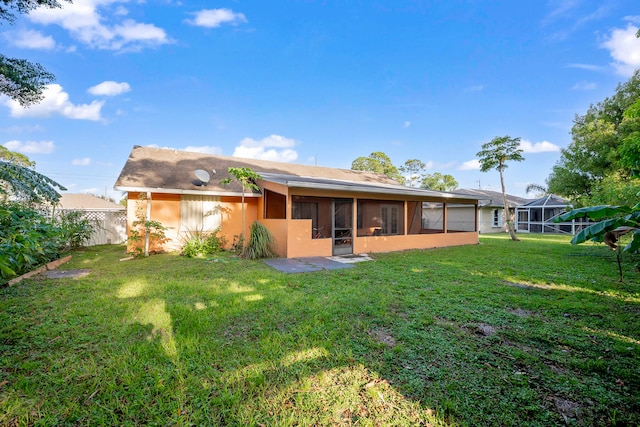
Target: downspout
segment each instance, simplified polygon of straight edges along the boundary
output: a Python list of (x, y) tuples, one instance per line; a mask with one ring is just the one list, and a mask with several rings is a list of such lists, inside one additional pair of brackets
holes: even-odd
[[(147, 205), (146, 220), (147, 224), (150, 222), (151, 218), (151, 192), (147, 192), (146, 194), (147, 200)], [(145, 225), (145, 257), (149, 257), (149, 230), (147, 225)]]

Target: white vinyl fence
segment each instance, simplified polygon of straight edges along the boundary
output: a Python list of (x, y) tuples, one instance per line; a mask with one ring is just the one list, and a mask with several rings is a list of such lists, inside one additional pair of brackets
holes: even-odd
[[(126, 210), (78, 210), (83, 213), (83, 217), (92, 221), (95, 225), (95, 230), (90, 239), (85, 246), (91, 246), (105, 244), (119, 244), (125, 242), (127, 238), (127, 215)], [(71, 211), (71, 209), (64, 211)]]

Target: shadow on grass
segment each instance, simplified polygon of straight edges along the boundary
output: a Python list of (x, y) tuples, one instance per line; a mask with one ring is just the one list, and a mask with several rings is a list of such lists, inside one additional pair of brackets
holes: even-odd
[[(562, 261), (578, 248), (553, 244), (551, 261), (548, 247), (535, 249), (540, 242), (519, 242), (515, 247), (493, 238), (481, 246), (388, 254), (349, 270), (292, 275), (278, 273), (258, 262), (222, 260), (191, 260), (169, 255), (113, 265), (116, 253), (88, 252), (75, 262), (93, 269), (95, 276), (64, 284), (44, 280), (34, 291), (50, 298), (63, 297), (81, 299), (44, 307), (44, 313), (35, 315), (38, 323), (59, 315), (48, 330), (25, 324), (26, 334), (14, 342), (31, 339), (36, 333), (45, 334), (35, 349), (45, 355), (47, 341), (65, 333), (73, 333), (51, 358), (70, 362), (50, 365), (46, 374), (31, 372), (43, 389), (31, 391), (19, 377), (24, 370), (24, 351), (7, 348), (2, 354), (20, 366), (17, 371), (1, 374), (9, 381), (2, 390), (5, 399), (18, 401), (26, 414), (34, 410), (33, 402), (50, 399), (38, 407), (40, 421), (91, 423), (262, 425), (495, 425), (634, 424), (638, 419), (638, 322), (637, 292), (609, 283), (610, 272), (599, 266), (573, 270), (575, 264)], [(69, 388), (69, 395), (52, 399), (56, 386), (66, 378), (85, 378)], [(14, 297), (34, 310), (42, 300), (32, 293), (30, 303)], [(619, 297), (606, 299), (601, 293), (615, 291)], [(590, 282), (596, 269), (604, 280)]]

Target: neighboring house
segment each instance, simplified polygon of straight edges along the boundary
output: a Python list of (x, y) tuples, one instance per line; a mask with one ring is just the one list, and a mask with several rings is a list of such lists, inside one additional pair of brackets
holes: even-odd
[[(456, 189), (453, 193), (463, 195), (479, 197), (478, 214), (479, 232), (483, 234), (492, 233), (498, 233), (507, 231), (507, 226), (504, 220), (503, 212), (504, 210), (504, 205), (502, 193), (494, 191), (474, 189)], [(512, 220), (515, 218), (515, 208), (526, 203), (531, 199), (527, 199), (507, 194), (507, 200), (509, 208), (509, 214)]]
[(83, 217), (92, 221), (96, 226), (91, 238), (87, 243), (88, 246), (103, 244), (117, 244), (122, 243), (127, 239), (126, 228), (126, 208), (110, 201), (88, 194), (76, 193), (63, 193), (58, 203), (55, 208), (56, 211), (79, 211), (83, 212)]
[(567, 222), (555, 223), (554, 221), (558, 216), (573, 208), (568, 201), (556, 195), (549, 194), (537, 199), (521, 205), (516, 208), (516, 229), (518, 232), (541, 233), (556, 233), (575, 234), (580, 231), (589, 224), (587, 219), (578, 219)]
[(246, 237), (252, 223), (258, 220), (269, 229), (276, 241), (279, 255), (284, 257), (327, 256), (342, 254), (379, 252), (473, 244), (478, 244), (477, 219), (478, 197), (406, 187), (383, 175), (366, 172), (220, 156), (191, 152), (135, 146), (115, 184), (115, 189), (128, 192), (128, 223), (130, 228), (138, 216), (164, 224), (169, 241), (161, 247), (150, 249), (177, 250), (189, 233), (217, 229), (230, 242), (241, 233), (241, 204), (242, 188), (238, 182), (221, 186), (221, 179), (230, 178), (228, 167), (248, 167), (261, 176), (257, 183), (259, 190), (245, 192)]

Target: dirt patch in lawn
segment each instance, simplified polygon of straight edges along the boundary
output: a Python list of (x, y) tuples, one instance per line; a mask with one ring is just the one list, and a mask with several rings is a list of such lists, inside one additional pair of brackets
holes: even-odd
[(48, 270), (41, 273), (41, 275), (51, 279), (74, 278), (80, 278), (88, 276), (90, 273), (90, 269), (79, 269), (75, 270)]
[(387, 331), (380, 329), (373, 329), (368, 331), (368, 335), (375, 340), (384, 344), (390, 347), (394, 347), (396, 345), (396, 341), (394, 337), (390, 335)]

